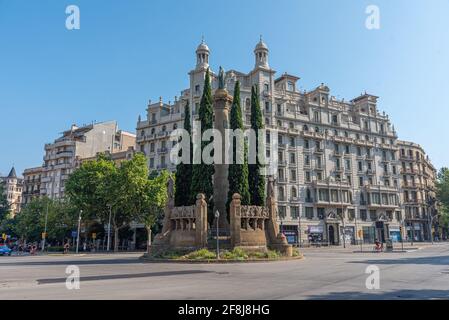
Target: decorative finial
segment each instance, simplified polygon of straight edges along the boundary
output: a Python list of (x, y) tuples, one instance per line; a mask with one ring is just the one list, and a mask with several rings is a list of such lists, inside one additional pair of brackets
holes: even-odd
[(203, 34), (202, 37), (201, 43), (204, 44), (205, 43), (205, 39)]
[(260, 38), (260, 42), (262, 42), (263, 41), (263, 37), (261, 33)]

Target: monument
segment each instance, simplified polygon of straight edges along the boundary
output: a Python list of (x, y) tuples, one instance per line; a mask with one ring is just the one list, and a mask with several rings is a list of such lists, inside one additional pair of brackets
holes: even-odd
[[(292, 256), (292, 246), (288, 244), (285, 236), (279, 230), (277, 219), (277, 203), (275, 193), (274, 178), (268, 178), (266, 202), (265, 206), (255, 206), (241, 205), (240, 194), (234, 194), (229, 207), (229, 220), (226, 206), (229, 188), (228, 177), (228, 165), (224, 164), (224, 151), (222, 162), (215, 165), (215, 173), (213, 178), (214, 190), (213, 194), (214, 204), (214, 216), (216, 211), (220, 213), (218, 221), (214, 221), (213, 225), (208, 225), (207, 219), (208, 213), (208, 206), (204, 194), (198, 194), (194, 206), (174, 207), (173, 181), (170, 177), (168, 184), (168, 200), (166, 206), (162, 232), (156, 236), (151, 251), (168, 250), (193, 250), (206, 248), (213, 243), (211, 230), (216, 230), (217, 223), (220, 230), (220, 239), (227, 238), (232, 248), (241, 248), (249, 250), (265, 251), (269, 249), (278, 251), (285, 256)], [(233, 98), (225, 88), (225, 79), (224, 70), (220, 67), (218, 79), (218, 88), (215, 93), (214, 98), (215, 127), (225, 138), (225, 129), (229, 128), (229, 116)], [(225, 139), (222, 139), (222, 151), (225, 150)]]

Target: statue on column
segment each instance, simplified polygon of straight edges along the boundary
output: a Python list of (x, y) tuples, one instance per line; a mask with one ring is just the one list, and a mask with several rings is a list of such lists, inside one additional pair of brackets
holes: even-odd
[(218, 79), (219, 80), (218, 89), (225, 89), (225, 78), (224, 69), (220, 66), (219, 70), (219, 74)]

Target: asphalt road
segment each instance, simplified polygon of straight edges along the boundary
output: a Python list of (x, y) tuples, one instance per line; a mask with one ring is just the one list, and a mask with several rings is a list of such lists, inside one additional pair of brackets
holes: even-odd
[[(304, 249), (305, 259), (285, 262), (232, 264), (219, 265), (173, 264), (160, 264), (142, 263), (138, 260), (139, 254), (64, 256), (10, 257), (0, 257), (0, 299), (138, 299), (175, 299), (179, 300), (236, 299), (423, 299), (449, 299), (449, 244), (438, 244), (407, 253), (354, 253), (352, 249), (345, 250), (333, 249)], [(80, 290), (67, 290), (66, 285), (66, 268), (71, 264), (79, 267), (81, 279)], [(376, 290), (366, 289), (366, 268), (371, 265), (377, 266), (380, 271), (380, 288)]]

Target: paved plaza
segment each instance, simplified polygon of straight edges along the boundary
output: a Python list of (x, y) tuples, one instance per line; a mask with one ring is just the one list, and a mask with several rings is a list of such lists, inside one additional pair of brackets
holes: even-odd
[[(449, 244), (436, 244), (413, 249), (406, 253), (354, 253), (355, 248), (341, 249), (304, 249), (305, 259), (285, 262), (207, 265), (197, 264), (141, 263), (138, 253), (128, 254), (106, 255), (0, 257), (0, 299), (177, 299), (181, 300), (198, 299), (387, 299), (449, 299)], [(81, 279), (80, 290), (68, 290), (65, 285), (66, 277), (66, 268), (70, 265), (79, 266)], [(368, 276), (365, 272), (369, 265), (377, 265), (380, 270), (380, 290), (368, 290), (365, 283)]]

